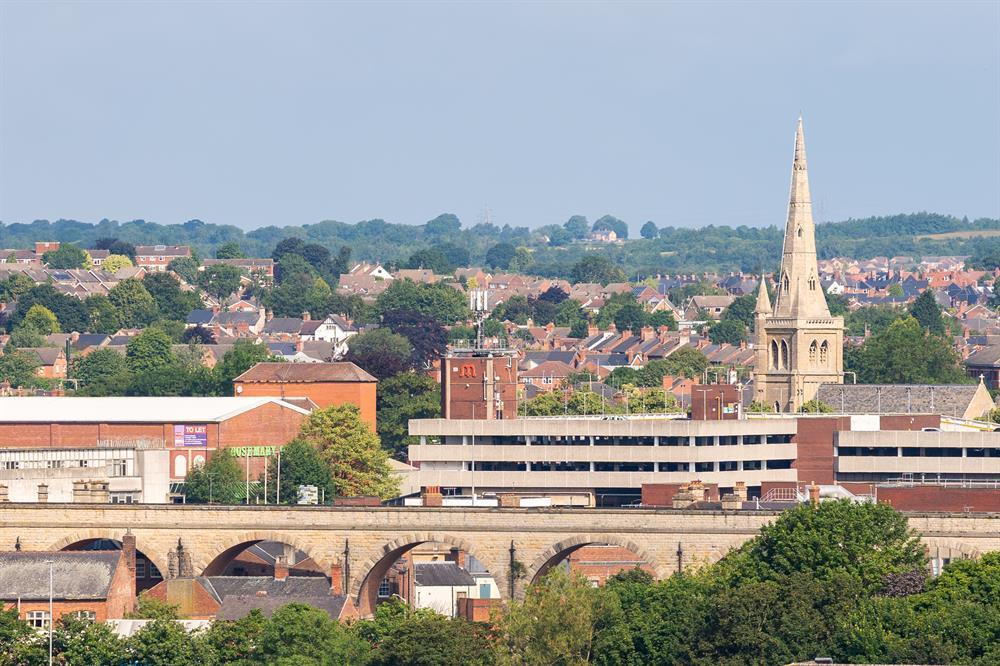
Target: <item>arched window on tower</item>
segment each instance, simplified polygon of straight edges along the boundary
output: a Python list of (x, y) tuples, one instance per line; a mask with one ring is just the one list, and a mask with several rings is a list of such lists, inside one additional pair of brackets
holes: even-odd
[(818, 346), (817, 341), (813, 340), (810, 345), (808, 351), (809, 361), (812, 366), (816, 363)]
[(809, 288), (811, 291), (815, 291), (817, 287), (817, 281), (814, 275), (809, 280)]
[(819, 354), (820, 365), (826, 365), (828, 362), (829, 350), (829, 346), (827, 341), (823, 341), (820, 347)]
[(800, 239), (803, 235), (803, 231), (801, 227), (801, 226), (797, 228), (797, 235)]
[(782, 280), (782, 290), (786, 292), (788, 291), (790, 284), (789, 279), (787, 273), (783, 275)]
[(790, 367), (789, 358), (789, 348), (786, 340), (782, 340), (780, 344), (781, 358), (780, 360), (782, 369), (787, 369)]
[(771, 344), (770, 363), (770, 367), (773, 369), (779, 369), (779, 356), (780, 354), (777, 340), (772, 340)]

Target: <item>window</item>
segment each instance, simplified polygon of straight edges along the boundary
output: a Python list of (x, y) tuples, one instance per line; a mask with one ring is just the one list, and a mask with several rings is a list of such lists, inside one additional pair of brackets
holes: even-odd
[(714, 463), (710, 462), (695, 462), (695, 472), (713, 472)]
[(789, 366), (789, 348), (786, 340), (782, 340), (780, 345), (781, 351), (781, 367), (787, 369)]
[(112, 461), (112, 466), (111, 475), (116, 476), (123, 477), (127, 475), (127, 459), (116, 459)]
[(154, 564), (150, 562), (149, 565), (149, 578), (157, 579), (161, 579), (162, 577), (161, 573), (158, 569)]
[(800, 225), (797, 229), (796, 233), (799, 238), (801, 238), (803, 235), (803, 231)]
[(737, 461), (719, 461), (719, 471), (722, 472), (738, 471), (738, 465)]
[(63, 460), (48, 460), (46, 465), (48, 469), (63, 468)]
[(757, 471), (761, 470), (761, 461), (743, 461), (743, 470), (748, 471)]
[(0, 469), (9, 470), (15, 470), (20, 468), (20, 461), (3, 461), (0, 465)]
[(96, 621), (96, 612), (92, 610), (80, 610), (70, 613), (69, 615), (79, 620), (92, 622)]
[(174, 478), (183, 478), (186, 476), (187, 468), (187, 459), (182, 455), (178, 455), (174, 460)]
[(49, 615), (47, 611), (41, 610), (36, 610), (34, 611), (29, 611), (26, 616), (26, 619), (29, 625), (37, 629), (47, 628), (49, 621)]
[(689, 472), (689, 463), (685, 462), (663, 462), (658, 465), (661, 472)]
[(815, 364), (817, 360), (818, 348), (817, 342), (814, 339), (809, 346), (808, 355), (810, 364)]
[(779, 368), (779, 349), (778, 344), (776, 340), (772, 340), (771, 345), (771, 366), (774, 370)]
[(819, 359), (821, 364), (825, 365), (828, 361), (829, 349), (828, 341), (824, 341), (820, 347)]
[(142, 579), (146, 578), (146, 560), (137, 557), (136, 562), (136, 579)]
[(389, 578), (384, 578), (380, 583), (378, 589), (378, 598), (389, 598), (391, 589)]

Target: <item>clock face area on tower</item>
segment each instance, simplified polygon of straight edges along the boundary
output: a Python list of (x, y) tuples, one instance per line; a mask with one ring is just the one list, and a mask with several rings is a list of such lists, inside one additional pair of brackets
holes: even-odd
[(831, 316), (819, 278), (803, 126), (801, 117), (796, 129), (788, 212), (783, 243), (781, 267), (776, 280), (774, 302), (772, 307), (763, 275), (755, 310), (755, 362), (754, 401), (780, 412), (798, 411), (802, 404), (815, 398), (821, 383), (843, 383), (843, 318)]

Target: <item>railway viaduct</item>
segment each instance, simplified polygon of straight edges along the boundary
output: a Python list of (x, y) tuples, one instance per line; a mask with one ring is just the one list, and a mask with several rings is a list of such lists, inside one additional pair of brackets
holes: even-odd
[[(235, 555), (254, 543), (265, 540), (283, 542), (304, 552), (332, 576), (334, 588), (353, 596), (364, 613), (372, 607), (379, 582), (398, 557), (420, 543), (435, 542), (457, 547), (473, 555), (490, 570), (504, 596), (518, 596), (531, 582), (576, 549), (591, 543), (614, 544), (630, 548), (662, 578), (689, 566), (712, 562), (753, 536), (779, 514), (772, 511), (728, 511), (653, 509), (534, 509), (391, 507), (308, 507), (166, 505), (0, 504), (0, 550), (53, 551), (78, 548), (98, 538), (120, 541), (127, 531), (135, 536), (137, 548), (168, 577), (177, 575), (179, 561), (188, 561), (194, 575), (218, 575)], [(932, 558), (965, 558), (1000, 549), (1000, 514), (982, 514), (908, 513), (910, 524), (920, 535)]]

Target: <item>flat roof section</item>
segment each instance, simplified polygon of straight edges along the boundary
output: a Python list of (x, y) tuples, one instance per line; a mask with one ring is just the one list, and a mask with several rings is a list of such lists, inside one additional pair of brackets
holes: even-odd
[(413, 436), (484, 436), (503, 437), (526, 436), (665, 436), (753, 435), (758, 434), (796, 434), (798, 421), (796, 417), (740, 420), (698, 420), (658, 418), (546, 417), (528, 418), (491, 420), (453, 419), (414, 419), (409, 421), (409, 434)]
[(236, 378), (234, 382), (292, 383), (299, 382), (307, 383), (316, 382), (377, 382), (376, 378), (351, 362), (305, 363), (262, 362), (257, 364)]
[(218, 423), (269, 403), (307, 415), (309, 411), (275, 397), (256, 397), (0, 397), (0, 423), (187, 423)]

